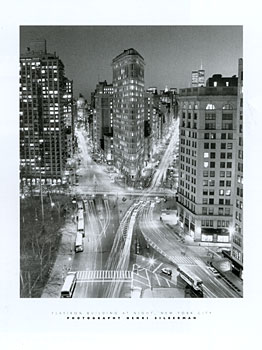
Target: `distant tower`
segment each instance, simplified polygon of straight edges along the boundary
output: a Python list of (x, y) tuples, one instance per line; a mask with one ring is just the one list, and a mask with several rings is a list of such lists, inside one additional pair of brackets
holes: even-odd
[(194, 87), (198, 87), (205, 86), (205, 69), (204, 71), (202, 64), (202, 60), (201, 62), (201, 66), (199, 70), (196, 70), (192, 71), (192, 75), (191, 86)]

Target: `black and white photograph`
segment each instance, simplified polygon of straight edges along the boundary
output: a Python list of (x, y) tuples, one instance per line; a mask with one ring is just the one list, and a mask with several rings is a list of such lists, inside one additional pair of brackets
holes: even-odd
[(243, 294), (243, 116), (243, 30), (240, 26), (22, 26), (20, 30), (20, 261), (20, 297), (36, 298), (241, 298)]
[(174, 348), (210, 350), (227, 349), (244, 349), (258, 343), (261, 311), (260, 247), (261, 149), (261, 94), (259, 74), (262, 60), (259, 4), (252, 0), (244, 6), (241, 1), (167, 1), (163, 3), (153, 0), (123, 2), (119, 0), (92, 2), (80, 0), (75, 4), (67, 0), (39, 3), (29, 0), (22, 2), (11, 0), (2, 7), (0, 32), (1, 46), (0, 60), (1, 134), (1, 233), (0, 344), (5, 349), (68, 349), (84, 347), (89, 349)]

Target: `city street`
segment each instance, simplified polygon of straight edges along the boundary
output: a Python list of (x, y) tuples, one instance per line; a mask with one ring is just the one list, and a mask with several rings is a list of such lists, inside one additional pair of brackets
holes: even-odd
[[(126, 187), (112, 181), (114, 173), (108, 171), (108, 167), (103, 164), (98, 164), (91, 158), (91, 151), (86, 134), (81, 128), (77, 130), (78, 142), (81, 162), (77, 171), (79, 177), (78, 185), (73, 187), (72, 194), (83, 201), (84, 205), (85, 235), (83, 239), (84, 251), (74, 254), (71, 266), (71, 271), (77, 272), (77, 282), (73, 297), (78, 298), (128, 298), (137, 296), (142, 297), (171, 297), (184, 297), (187, 283), (180, 278), (177, 271), (178, 267), (188, 270), (203, 281), (203, 298), (214, 298), (239, 297), (238, 293), (230, 288), (223, 279), (216, 276), (210, 270), (205, 261), (206, 256), (194, 247), (190, 246), (180, 239), (173, 229), (166, 225), (161, 218), (166, 207), (165, 202), (168, 195), (170, 204), (175, 205), (174, 194), (170, 189), (164, 188), (163, 184), (165, 180), (166, 172), (177, 151), (178, 133), (179, 120), (176, 120), (172, 127), (172, 136), (162, 156), (158, 168), (153, 177), (149, 188), (141, 190)], [(149, 251), (155, 252), (154, 264), (152, 266), (147, 262)], [(139, 253), (137, 246), (137, 239), (145, 240), (146, 244)], [(173, 272), (171, 277), (163, 275), (162, 270), (163, 266), (168, 268)], [(136, 240), (133, 238), (136, 231)]]

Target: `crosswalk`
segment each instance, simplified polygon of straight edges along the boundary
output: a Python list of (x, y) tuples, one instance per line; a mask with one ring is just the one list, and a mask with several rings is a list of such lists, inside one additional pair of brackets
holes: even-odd
[(202, 260), (198, 258), (193, 257), (181, 256), (176, 256), (171, 258), (174, 264), (179, 265), (183, 264), (186, 265), (198, 265), (202, 263)]
[(123, 271), (113, 270), (97, 270), (95, 271), (78, 271), (77, 274), (77, 281), (82, 282), (94, 282), (96, 281), (111, 282), (113, 281), (130, 282), (132, 278), (132, 271), (122, 270)]

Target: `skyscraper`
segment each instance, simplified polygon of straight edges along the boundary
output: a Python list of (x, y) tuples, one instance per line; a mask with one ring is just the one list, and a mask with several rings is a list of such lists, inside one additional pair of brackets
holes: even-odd
[(114, 58), (112, 63), (113, 71), (113, 85), (114, 89), (113, 112), (114, 157), (115, 166), (126, 175), (128, 181), (134, 182), (139, 175), (144, 163), (144, 67), (145, 63), (143, 57), (134, 49), (130, 48)]
[(235, 171), (237, 155), (237, 80), (235, 76), (230, 87), (226, 85), (227, 78), (220, 81), (220, 86), (182, 89), (180, 91), (179, 101), (181, 114), (180, 129), (180, 173), (178, 195), (178, 215), (181, 226), (192, 235), (195, 241), (210, 242), (230, 245), (232, 230), (234, 225), (233, 212), (233, 204), (235, 200)]
[(235, 178), (236, 188), (234, 206), (233, 212), (234, 222), (234, 228), (232, 236), (232, 250), (231, 254), (232, 266), (233, 270), (241, 277), (243, 268), (243, 58), (239, 59), (238, 78), (238, 89), (237, 112), (237, 131), (236, 154), (236, 167)]
[(96, 89), (94, 95), (94, 103), (93, 126), (93, 136), (94, 146), (96, 150), (104, 149), (104, 134), (112, 133), (113, 121), (113, 84), (107, 84), (107, 81), (97, 83)]
[(20, 170), (21, 180), (25, 183), (35, 184), (40, 182), (53, 183), (62, 183), (64, 166), (66, 162), (65, 133), (64, 105), (65, 101), (64, 97), (65, 91), (64, 65), (56, 54), (47, 53), (45, 40), (38, 40), (31, 43), (26, 53), (21, 54), (20, 61)]
[(192, 71), (192, 75), (191, 84), (192, 87), (198, 87), (205, 86), (205, 70), (202, 69), (202, 63), (201, 65), (201, 69)]

